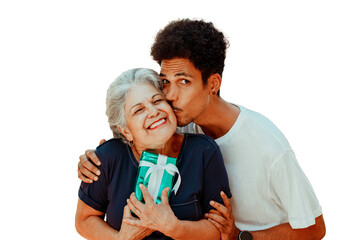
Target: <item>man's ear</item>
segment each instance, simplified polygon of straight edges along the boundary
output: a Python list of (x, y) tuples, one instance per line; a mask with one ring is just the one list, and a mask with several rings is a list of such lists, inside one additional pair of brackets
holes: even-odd
[(207, 85), (208, 83), (209, 90), (211, 95), (217, 95), (217, 94), (220, 89), (222, 80), (221, 76), (217, 73), (214, 74), (213, 74), (209, 77), (208, 81)]
[(118, 130), (124, 135), (129, 142), (132, 141), (133, 141), (133, 137), (128, 127), (123, 128), (119, 126), (117, 126)]

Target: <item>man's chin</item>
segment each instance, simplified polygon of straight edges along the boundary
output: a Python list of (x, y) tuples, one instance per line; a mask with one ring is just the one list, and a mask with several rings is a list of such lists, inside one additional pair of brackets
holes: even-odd
[(189, 120), (183, 120), (177, 119), (177, 126), (179, 127), (183, 127), (187, 125), (193, 121)]

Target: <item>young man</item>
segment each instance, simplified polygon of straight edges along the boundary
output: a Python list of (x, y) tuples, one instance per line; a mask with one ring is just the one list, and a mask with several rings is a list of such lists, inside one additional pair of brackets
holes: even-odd
[[(320, 239), (325, 235), (325, 226), (322, 215), (322, 211), (311, 185), (302, 171), (288, 142), (285, 137), (272, 122), (260, 114), (240, 106), (226, 102), (219, 95), (226, 52), (228, 43), (223, 34), (210, 23), (186, 19), (172, 22), (158, 33), (151, 50), (152, 57), (161, 65), (160, 75), (164, 84), (164, 92), (176, 115), (178, 124), (182, 131), (206, 134), (215, 139), (222, 152), (229, 179), (231, 189), (233, 197), (229, 200), (225, 194), (221, 193), (225, 205), (214, 202), (210, 203), (216, 209), (204, 215), (220, 230), (222, 239)], [(79, 169), (79, 178), (88, 182), (96, 179), (97, 168), (90, 163), (87, 158), (91, 158), (93, 162), (100, 164), (93, 151), (88, 150), (85, 155), (80, 156)]]

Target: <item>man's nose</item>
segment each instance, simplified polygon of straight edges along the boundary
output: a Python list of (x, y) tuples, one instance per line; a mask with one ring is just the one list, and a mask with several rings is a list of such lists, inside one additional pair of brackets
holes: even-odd
[(167, 101), (172, 102), (177, 101), (178, 99), (178, 90), (175, 85), (172, 85), (168, 86), (168, 87), (164, 89), (164, 93), (167, 100)]

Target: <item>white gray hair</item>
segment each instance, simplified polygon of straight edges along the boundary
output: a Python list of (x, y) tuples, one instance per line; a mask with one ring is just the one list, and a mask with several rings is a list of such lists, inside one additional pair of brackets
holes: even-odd
[(135, 86), (139, 84), (146, 83), (151, 83), (156, 89), (162, 90), (163, 86), (162, 82), (157, 72), (151, 69), (143, 68), (135, 68), (124, 72), (111, 83), (107, 91), (106, 102), (106, 114), (108, 118), (109, 125), (112, 131), (115, 138), (121, 138), (125, 143), (129, 143), (128, 142), (124, 135), (119, 131), (118, 126), (124, 129), (127, 125), (126, 123), (124, 107), (126, 103), (129, 91)]

